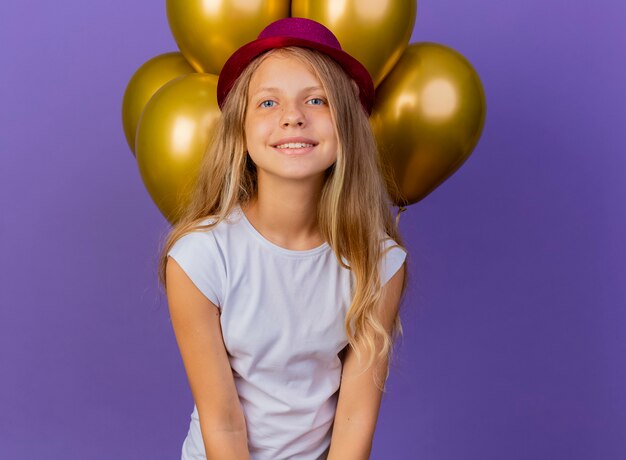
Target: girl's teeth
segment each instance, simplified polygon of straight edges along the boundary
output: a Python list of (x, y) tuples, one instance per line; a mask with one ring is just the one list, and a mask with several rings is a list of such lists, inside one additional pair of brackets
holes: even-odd
[(284, 149), (285, 148), (291, 148), (289, 149), (297, 148), (301, 148), (312, 147), (313, 145), (314, 144), (300, 143), (287, 143), (285, 144), (277, 145), (276, 148)]

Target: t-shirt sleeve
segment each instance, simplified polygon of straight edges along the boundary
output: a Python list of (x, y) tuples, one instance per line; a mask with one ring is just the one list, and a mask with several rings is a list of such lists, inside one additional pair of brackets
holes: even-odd
[(381, 274), (381, 286), (384, 286), (400, 268), (404, 262), (407, 254), (405, 250), (399, 246), (397, 244), (393, 239), (389, 238), (384, 240), (383, 249), (383, 253), (380, 270)]
[(210, 232), (194, 232), (186, 234), (177, 240), (168, 253), (179, 265), (199, 290), (214, 304), (221, 310), (223, 299), (223, 289), (225, 285), (226, 273), (224, 260), (214, 235)]

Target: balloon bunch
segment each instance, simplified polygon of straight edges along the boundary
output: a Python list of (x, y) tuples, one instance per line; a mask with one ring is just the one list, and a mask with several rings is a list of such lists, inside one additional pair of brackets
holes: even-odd
[(409, 44), (417, 9), (417, 0), (396, 0), (392, 2), (364, 0), (165, 0), (170, 29), (181, 51), (159, 55), (144, 63), (131, 78), (124, 94), (122, 112), (124, 131), (131, 150), (135, 155), (144, 184), (159, 209), (171, 223), (177, 220), (176, 212), (188, 202), (201, 160), (208, 145), (220, 114), (216, 98), (216, 89), (219, 72), (230, 55), (242, 45), (255, 39), (264, 27), (275, 20), (289, 16), (310, 18), (324, 24), (336, 35), (345, 50), (363, 63), (370, 73), (376, 86), (376, 101), (370, 120), (384, 164), (391, 173), (396, 187), (389, 186), (389, 194), (397, 205), (403, 207), (421, 200), (457, 170), (472, 152), (478, 141), (483, 127), (486, 109), (484, 92), (479, 77), (469, 62), (456, 51), (443, 45), (429, 42)]

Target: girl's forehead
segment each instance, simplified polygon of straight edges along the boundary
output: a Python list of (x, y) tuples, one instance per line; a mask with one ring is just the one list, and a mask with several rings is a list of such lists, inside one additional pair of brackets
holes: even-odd
[(257, 84), (268, 81), (278, 83), (282, 82), (287, 83), (300, 82), (308, 84), (313, 81), (321, 85), (318, 77), (311, 64), (300, 58), (284, 53), (273, 53), (265, 57), (252, 74), (250, 84), (251, 87)]

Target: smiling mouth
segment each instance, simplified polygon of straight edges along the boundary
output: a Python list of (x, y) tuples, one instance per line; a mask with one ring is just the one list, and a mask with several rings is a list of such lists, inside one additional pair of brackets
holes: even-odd
[(297, 143), (288, 143), (275, 145), (274, 147), (280, 149), (299, 149), (313, 147), (317, 144), (295, 142)]

